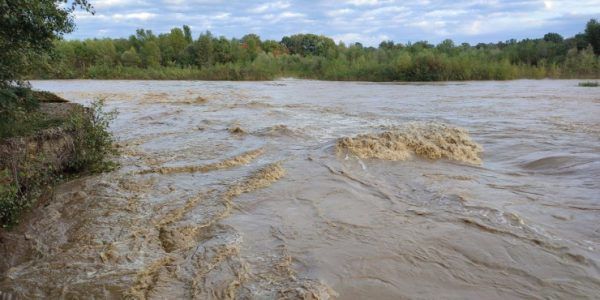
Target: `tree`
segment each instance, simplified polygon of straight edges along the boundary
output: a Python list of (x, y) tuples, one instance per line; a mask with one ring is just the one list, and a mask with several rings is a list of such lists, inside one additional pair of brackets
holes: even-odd
[(210, 31), (206, 31), (206, 32), (200, 35), (198, 39), (194, 44), (194, 50), (193, 48), (194, 55), (194, 59), (197, 66), (203, 67), (207, 67), (212, 65), (213, 61), (213, 39), (212, 35)]
[(217, 63), (224, 63), (233, 62), (232, 48), (231, 44), (227, 38), (222, 36), (218, 39), (213, 39), (213, 49), (215, 61)]
[(190, 27), (187, 25), (183, 25), (183, 27), (184, 35), (188, 45), (192, 43), (193, 42), (192, 33)]
[(160, 66), (160, 60), (161, 58), (160, 49), (156, 42), (152, 40), (145, 42), (142, 46), (140, 50), (140, 54), (142, 62), (145, 68), (151, 67), (151, 68)]
[(564, 39), (560, 34), (556, 33), (548, 33), (543, 36), (544, 41), (549, 42), (558, 43), (562, 43)]
[(137, 51), (139, 51), (144, 43), (151, 40), (156, 40), (157, 38), (151, 30), (145, 30), (140, 28), (136, 30), (136, 34), (129, 37), (129, 43), (135, 47)]
[(337, 55), (335, 42), (330, 38), (321, 35), (309, 34), (297, 34), (289, 37), (287, 36), (282, 39), (281, 43), (287, 47), (291, 54), (298, 54), (302, 56), (333, 56)]
[(243, 36), (241, 40), (245, 55), (244, 59), (249, 61), (253, 61), (257, 56), (261, 49), (261, 41), (259, 36), (255, 34), (248, 34), (244, 36)]
[(436, 48), (440, 51), (446, 53), (451, 53), (455, 46), (454, 42), (450, 39), (445, 39), (445, 40), (438, 44)]
[(7, 86), (15, 82), (19, 82), (25, 74), (28, 64), (34, 56), (50, 52), (53, 47), (53, 41), (64, 34), (72, 32), (75, 27), (72, 14), (77, 8), (93, 13), (92, 7), (87, 0), (39, 0), (35, 1), (27, 0), (0, 0), (0, 86)]
[(94, 60), (95, 58), (94, 64), (99, 65), (114, 66), (118, 59), (117, 51), (112, 40), (110, 39), (103, 39), (99, 40), (94, 40), (88, 41), (88, 47), (96, 50)]
[(587, 24), (586, 26), (585, 33), (586, 38), (589, 44), (591, 44), (596, 55), (600, 55), (600, 23), (595, 19), (591, 19)]
[(121, 56), (121, 61), (124, 66), (129, 67), (137, 67), (141, 64), (141, 60), (135, 48), (135, 47), (132, 46), (129, 50), (125, 51)]
[(386, 40), (388, 41), (383, 41), (379, 44), (378, 48), (381, 49), (390, 50), (394, 49), (395, 45), (394, 41), (390, 40)]
[(274, 57), (278, 57), (279, 56), (287, 53), (287, 48), (286, 50), (285, 46), (274, 40), (267, 40), (262, 43), (262, 44), (261, 48), (267, 53), (272, 53)]
[(166, 65), (174, 64), (175, 62), (179, 61), (182, 56), (185, 49), (188, 44), (187, 39), (184, 32), (179, 28), (172, 28), (169, 34), (163, 34), (159, 35), (158, 39), (158, 43), (162, 57), (163, 64)]

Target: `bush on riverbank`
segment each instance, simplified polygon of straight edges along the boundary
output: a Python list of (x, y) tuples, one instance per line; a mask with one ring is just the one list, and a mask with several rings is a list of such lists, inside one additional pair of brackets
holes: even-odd
[[(54, 184), (66, 176), (110, 170), (115, 165), (109, 159), (112, 154), (116, 154), (113, 145), (113, 138), (108, 129), (108, 124), (115, 117), (115, 112), (104, 112), (102, 101), (95, 102), (89, 110), (77, 104), (67, 103), (57, 103), (65, 100), (50, 93), (35, 92), (23, 87), (15, 88), (11, 87), (0, 90), (1, 99), (0, 122), (0, 193), (0, 227), (5, 227), (15, 223), (20, 212), (29, 207)], [(39, 99), (48, 102), (54, 103), (40, 103)]]
[(125, 66), (93, 65), (80, 71), (60, 72), (55, 74), (41, 73), (30, 77), (48, 79), (52, 78), (71, 79), (77, 78), (100, 79), (177, 80), (271, 80), (283, 77), (310, 79), (348, 81), (451, 81), (476, 80), (507, 80), (523, 78), (539, 79), (546, 78), (593, 78), (600, 77), (600, 57), (589, 70), (579, 69), (568, 69), (557, 64), (543, 65), (512, 64), (507, 60), (494, 61), (483, 57), (465, 55), (457, 57), (441, 56), (431, 53), (393, 57), (380, 61), (368, 59), (353, 61), (342, 59), (328, 60), (317, 56), (302, 57), (297, 55), (275, 56), (262, 53), (251, 63), (223, 63), (201, 68), (195, 67), (157, 66), (149, 68)]

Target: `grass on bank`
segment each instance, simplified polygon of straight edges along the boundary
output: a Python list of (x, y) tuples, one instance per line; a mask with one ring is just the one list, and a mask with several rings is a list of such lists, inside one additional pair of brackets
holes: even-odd
[(64, 125), (65, 119), (46, 114), (39, 110), (41, 102), (48, 103), (61, 103), (67, 101), (49, 92), (43, 91), (34, 91), (25, 87), (9, 87), (0, 90), (0, 139), (2, 139), (19, 136), (29, 136), (44, 129)]
[(108, 128), (109, 124), (116, 116), (116, 111), (108, 112), (104, 111), (104, 102), (100, 100), (94, 102), (90, 108), (74, 110), (65, 117), (61, 118), (50, 117), (39, 110), (40, 101), (62, 102), (61, 98), (46, 92), (34, 92), (27, 88), (19, 87), (11, 87), (4, 89), (0, 89), (0, 145), (10, 142), (11, 138), (39, 135), (39, 139), (44, 137), (42, 133), (44, 129), (59, 128), (65, 133), (73, 137), (72, 153), (68, 162), (62, 170), (56, 170), (41, 153), (23, 158), (14, 158), (4, 157), (0, 158), (0, 227), (8, 227), (17, 223), (20, 213), (34, 204), (37, 199), (54, 185), (64, 179), (82, 174), (95, 173), (112, 170), (116, 165), (109, 158), (118, 153), (113, 145), (114, 139)]

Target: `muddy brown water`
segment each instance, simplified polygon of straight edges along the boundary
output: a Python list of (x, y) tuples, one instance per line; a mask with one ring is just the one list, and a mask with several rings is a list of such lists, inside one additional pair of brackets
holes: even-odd
[(96, 98), (106, 98), (108, 108), (117, 108), (121, 112), (112, 127), (122, 151), (121, 167), (113, 172), (71, 181), (58, 187), (46, 205), (36, 208), (23, 224), (2, 236), (0, 267), (0, 290), (2, 294), (25, 298), (187, 298), (210, 299), (236, 298), (371, 299), (499, 299), (516, 298), (549, 299), (598, 298), (600, 291), (600, 94), (597, 89), (577, 88), (577, 81), (558, 80), (416, 84), (388, 84), (291, 80), (268, 82), (120, 81), (33, 81), (33, 87), (52, 91), (72, 101), (85, 104)]

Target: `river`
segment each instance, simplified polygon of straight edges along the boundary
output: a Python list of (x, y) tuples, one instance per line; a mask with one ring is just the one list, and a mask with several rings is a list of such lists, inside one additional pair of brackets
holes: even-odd
[(32, 81), (33, 87), (54, 92), (82, 105), (99, 98), (106, 99), (106, 108), (120, 111), (112, 127), (121, 153), (119, 170), (66, 182), (55, 189), (52, 202), (34, 209), (27, 221), (4, 237), (0, 267), (0, 291), (25, 298), (187, 298), (210, 299), (236, 298), (343, 299), (507, 299), (514, 298), (545, 299), (597, 298), (600, 293), (600, 96), (598, 89), (578, 87), (574, 80), (526, 80), (493, 82), (399, 83), (332, 82), (285, 79), (269, 82), (137, 81)]

